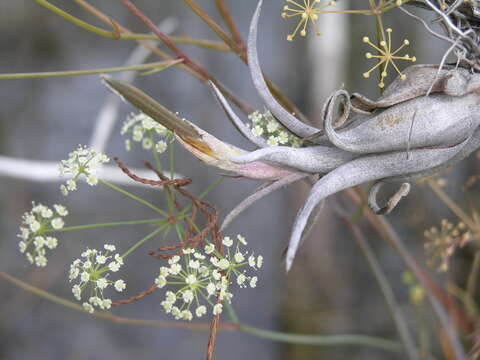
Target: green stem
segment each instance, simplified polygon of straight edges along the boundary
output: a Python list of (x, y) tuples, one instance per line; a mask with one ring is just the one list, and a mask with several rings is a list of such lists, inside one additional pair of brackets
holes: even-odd
[(386, 339), (360, 335), (328, 335), (330, 336), (316, 335), (292, 334), (280, 332), (265, 330), (241, 324), (239, 324), (239, 330), (253, 335), (262, 338), (285, 343), (290, 343), (300, 345), (327, 346), (344, 345), (356, 345), (372, 347), (392, 352), (401, 352), (402, 350), (400, 345), (396, 342)]
[(148, 235), (143, 238), (131, 247), (124, 253), (122, 254), (122, 258), (125, 258), (139, 247), (162, 231), (164, 231), (162, 230), (170, 224), (166, 223), (165, 223), (154, 231)]
[(117, 186), (112, 184), (105, 180), (101, 179), (97, 180), (103, 184), (120, 193), (144, 205), (159, 213), (164, 216), (168, 218), (169, 216), (165, 211), (159, 208), (147, 201), (135, 195), (134, 195), (127, 191)]
[(106, 223), (91, 224), (74, 226), (66, 227), (57, 230), (55, 229), (48, 229), (44, 232), (52, 233), (56, 233), (68, 231), (82, 230), (98, 228), (111, 227), (128, 225), (149, 224), (154, 224), (158, 223), (162, 224), (166, 222), (166, 220), (160, 219), (152, 219), (150, 220), (139, 220), (125, 221)]
[[(52, 12), (69, 22), (85, 30), (107, 38), (119, 40), (152, 40), (157, 41), (159, 40), (157, 36), (152, 34), (135, 34), (123, 32), (121, 27), (110, 19), (112, 27), (114, 27), (114, 31), (106, 30), (88, 23), (80, 19), (57, 7), (46, 0), (35, 0), (39, 5), (43, 6)], [(205, 48), (218, 51), (228, 51), (231, 49), (222, 42), (199, 39), (195, 39), (187, 37), (177, 37), (173, 36), (169, 38), (174, 42), (182, 44), (187, 44)]]
[(239, 319), (233, 307), (230, 303), (226, 302), (224, 302), (225, 307), (227, 311), (229, 317), (232, 323), (237, 324), (239, 324)]
[[(207, 189), (202, 192), (197, 198), (197, 199), (201, 200), (205, 198), (209, 193), (215, 189), (223, 182), (224, 178), (225, 177), (220, 177), (217, 179), (207, 187)], [(184, 208), (180, 213), (179, 215), (184, 215), (191, 209), (192, 205), (190, 204)]]
[(449, 207), (451, 211), (455, 213), (455, 215), (469, 227), (472, 232), (475, 232), (477, 228), (474, 221), (472, 221), (468, 215), (453, 201), (450, 198), (434, 181), (429, 181), (429, 185), (438, 197)]
[[(122, 317), (111, 314), (107, 312), (97, 311), (90, 315), (81, 305), (52, 294), (46, 291), (22, 281), (4, 272), (0, 272), (0, 278), (5, 280), (22, 289), (59, 305), (81, 312), (90, 316), (99, 318), (113, 322), (113, 323), (140, 326), (149, 326), (169, 328), (181, 328), (195, 330), (210, 330), (210, 323), (190, 323), (177, 321), (167, 322)], [(236, 328), (233, 324), (223, 323), (219, 325), (219, 330), (236, 330)]]
[(386, 276), (382, 270), (378, 261), (366, 238), (361, 231), (358, 225), (350, 224), (347, 218), (345, 221), (351, 229), (357, 242), (374, 276), (375, 277), (389, 309), (404, 347), (406, 354), (410, 360), (420, 360), (421, 358), (410, 331), (401, 308), (396, 299), (392, 288), (390, 285)]
[(478, 276), (480, 271), (480, 250), (475, 253), (474, 259), (471, 270), (468, 277), (467, 284), (467, 292), (471, 299), (475, 299), (475, 296), (477, 285)]
[(182, 62), (182, 59), (173, 61), (169, 60), (137, 65), (106, 68), (87, 70), (62, 71), (54, 72), (44, 72), (22, 73), (18, 73), (0, 74), (0, 80), (11, 79), (42, 78), (60, 77), (69, 76), (77, 76), (90, 75), (119, 72), (132, 71), (145, 70), (154, 68), (162, 70)]

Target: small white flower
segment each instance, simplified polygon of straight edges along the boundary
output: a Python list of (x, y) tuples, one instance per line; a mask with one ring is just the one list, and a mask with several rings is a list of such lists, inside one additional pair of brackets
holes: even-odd
[(165, 277), (164, 276), (160, 276), (155, 280), (155, 284), (156, 284), (158, 288), (163, 288), (167, 283), (167, 281)]
[(36, 232), (40, 230), (41, 226), (39, 222), (37, 221), (35, 221), (30, 224), (30, 230), (35, 233)]
[(277, 121), (273, 120), (271, 121), (269, 121), (267, 125), (267, 130), (269, 133), (273, 133), (277, 130), (279, 129), (279, 123)]
[(105, 250), (111, 251), (115, 251), (116, 249), (115, 245), (109, 244), (105, 244), (104, 247)]
[(46, 245), (49, 249), (53, 249), (57, 247), (58, 243), (58, 240), (56, 238), (49, 236), (46, 239)]
[(35, 258), (35, 262), (36, 266), (41, 267), (45, 267), (47, 264), (47, 260), (45, 256), (40, 255), (36, 257)]
[(244, 245), (247, 245), (248, 244), (245, 238), (246, 237), (241, 236), (243, 235), (238, 234), (237, 237), (238, 242)]
[(191, 274), (190, 274), (186, 277), (185, 282), (186, 284), (191, 285), (195, 284), (197, 281), (197, 279), (195, 275)]
[(107, 257), (103, 255), (97, 255), (96, 258), (96, 262), (99, 264), (105, 264), (107, 260)]
[(201, 317), (206, 314), (207, 310), (206, 306), (202, 305), (198, 307), (197, 308), (195, 312), (197, 317)]
[(168, 260), (168, 262), (170, 265), (175, 264), (179, 262), (180, 258), (178, 255), (176, 255), (174, 256)]
[(185, 248), (187, 249), (183, 249), (183, 254), (191, 254), (195, 252), (195, 250), (191, 248)]
[(81, 290), (80, 286), (76, 284), (72, 287), (72, 291), (74, 295), (74, 297), (78, 300), (82, 299), (81, 298)]
[(160, 267), (159, 275), (166, 277), (169, 275), (169, 268), (165, 267), (161, 266), (163, 267)]
[(250, 255), (248, 259), (249, 266), (253, 268), (257, 267), (256, 266), (256, 264), (255, 257), (253, 255)]
[(162, 140), (162, 141), (157, 142), (156, 147), (155, 145), (155, 149), (159, 154), (163, 153), (167, 150), (167, 146), (168, 147), (166, 142)]
[(222, 243), (227, 247), (229, 247), (233, 245), (233, 240), (229, 237), (224, 237)]
[(113, 272), (117, 272), (120, 268), (121, 266), (118, 262), (114, 261), (112, 262), (108, 265), (109, 269)]
[(240, 285), (244, 284), (244, 283), (246, 280), (246, 276), (243, 274), (241, 274), (237, 276), (237, 284)]
[(275, 136), (270, 136), (267, 140), (267, 145), (272, 146), (277, 146), (278, 144), (278, 138)]
[(260, 137), (264, 132), (263, 128), (257, 125), (258, 126), (254, 126), (251, 131), (253, 133), (251, 134), (257, 137)]
[(94, 308), (90, 303), (86, 302), (84, 302), (82, 306), (83, 306), (83, 307), (87, 312), (92, 313), (94, 312)]
[(123, 257), (118, 254), (115, 254), (114, 258), (115, 260), (120, 266), (124, 264), (123, 259)]
[(255, 276), (251, 278), (250, 281), (250, 286), (251, 288), (255, 288), (257, 284), (258, 278)]
[(197, 260), (190, 260), (189, 265), (190, 268), (193, 269), (199, 269), (200, 265), (200, 262)]
[(214, 252), (215, 250), (215, 246), (213, 244), (209, 244), (205, 246), (205, 252), (206, 254), (210, 254)]
[(187, 321), (191, 321), (193, 317), (192, 313), (188, 310), (183, 310), (185, 311), (182, 311), (181, 315), (180, 315), (182, 319)]
[(51, 209), (44, 207), (46, 208), (43, 208), (41, 212), (41, 216), (44, 218), (48, 218), (47, 219), (52, 217), (53, 215), (53, 211)]
[(223, 309), (223, 306), (220, 302), (219, 304), (215, 304), (213, 308), (213, 315), (217, 315), (222, 313)]
[(170, 266), (170, 274), (174, 275), (178, 275), (181, 271), (182, 270), (182, 266), (179, 264), (175, 263)]
[(177, 298), (176, 297), (175, 293), (174, 293), (171, 291), (167, 291), (166, 296), (166, 301), (173, 303), (175, 303)]
[(193, 301), (194, 295), (192, 291), (190, 290), (185, 290), (182, 295), (182, 297), (185, 303), (189, 303)]
[(210, 282), (207, 286), (207, 292), (209, 296), (214, 295), (216, 291), (216, 287), (214, 283)]
[(263, 256), (259, 255), (257, 258), (257, 264), (256, 264), (259, 269), (262, 267), (263, 263)]
[(121, 292), (126, 288), (126, 284), (125, 284), (124, 280), (120, 279), (118, 280), (114, 283), (114, 285), (115, 289), (119, 292)]
[(20, 241), (19, 244), (19, 249), (21, 253), (24, 253), (26, 250), (27, 246), (25, 242), (24, 241)]
[(230, 264), (230, 262), (225, 258), (221, 259), (220, 260), (218, 263), (218, 267), (223, 270), (225, 270), (229, 268)]
[(99, 278), (101, 279), (98, 279), (96, 283), (98, 288), (101, 289), (105, 289), (108, 285), (108, 281), (104, 278)]
[(236, 252), (234, 256), (234, 260), (238, 263), (240, 263), (244, 261), (245, 259), (244, 255), (240, 252)]

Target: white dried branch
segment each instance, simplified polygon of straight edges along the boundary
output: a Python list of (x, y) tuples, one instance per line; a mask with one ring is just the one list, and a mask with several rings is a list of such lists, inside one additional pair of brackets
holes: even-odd
[[(0, 156), (0, 176), (2, 176), (19, 179), (24, 179), (30, 181), (47, 183), (50, 182), (64, 182), (65, 178), (58, 177), (58, 162), (29, 160), (4, 156)], [(134, 181), (124, 174), (117, 166), (108, 165), (101, 168), (98, 174), (99, 177), (110, 182), (123, 185), (147, 187), (148, 186)], [(155, 175), (150, 170), (134, 168), (129, 169), (135, 174), (141, 177), (155, 179)], [(174, 178), (178, 178), (183, 177), (175, 173)], [(78, 180), (84, 180), (83, 176)]]

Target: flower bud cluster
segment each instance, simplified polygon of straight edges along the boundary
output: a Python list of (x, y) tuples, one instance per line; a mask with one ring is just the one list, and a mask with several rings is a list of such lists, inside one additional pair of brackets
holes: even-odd
[[(164, 126), (157, 122), (147, 115), (143, 113), (135, 114), (131, 113), (124, 123), (121, 130), (121, 135), (131, 134), (131, 139), (127, 139), (125, 142), (126, 149), (131, 151), (132, 142), (141, 142), (142, 146), (145, 150), (150, 150), (154, 148), (156, 152), (161, 153), (165, 152), (168, 146), (166, 139), (170, 133)], [(156, 137), (160, 137), (159, 141)]]
[(98, 178), (96, 174), (102, 165), (110, 161), (106, 155), (99, 153), (88, 147), (79, 145), (77, 149), (69, 154), (69, 158), (60, 162), (58, 166), (59, 168), (59, 173), (61, 177), (68, 176), (72, 176), (66, 183), (61, 185), (60, 190), (64, 195), (68, 195), (69, 192), (77, 189), (77, 181), (80, 176), (84, 175), (88, 184), (91, 186), (95, 186), (98, 182)]
[(25, 213), (22, 217), (22, 224), (18, 236), (21, 240), (19, 243), (20, 252), (25, 254), (29, 262), (39, 267), (43, 267), (47, 266), (46, 249), (52, 250), (56, 248), (58, 243), (57, 238), (50, 236), (46, 236), (47, 233), (61, 230), (64, 226), (64, 218), (68, 213), (67, 209), (61, 205), (55, 204), (52, 209), (44, 205), (32, 203), (32, 210)]
[(252, 134), (257, 137), (263, 137), (269, 146), (276, 146), (281, 145), (295, 147), (301, 147), (301, 139), (291, 133), (281, 124), (274, 118), (270, 111), (266, 110), (263, 113), (257, 110), (249, 115), (248, 117), (252, 124), (250, 126)]
[(87, 292), (88, 300), (82, 304), (86, 311), (93, 313), (95, 307), (105, 310), (110, 308), (112, 303), (111, 299), (106, 297), (104, 292), (108, 287), (113, 286), (117, 292), (122, 292), (126, 287), (125, 281), (121, 279), (114, 281), (108, 279), (108, 272), (117, 272), (123, 264), (123, 258), (118, 254), (112, 254), (116, 249), (114, 245), (105, 244), (104, 247), (105, 251), (101, 251), (94, 249), (87, 249), (81, 255), (81, 259), (76, 259), (71, 265), (69, 275), (70, 283), (77, 279), (77, 284), (73, 285), (72, 290), (74, 297), (81, 302), (82, 297), (82, 293)]
[(184, 249), (181, 256), (174, 256), (168, 260), (168, 266), (162, 266), (155, 281), (159, 288), (171, 287), (161, 304), (166, 313), (171, 314), (175, 319), (192, 320), (194, 315), (199, 318), (205, 315), (210, 307), (213, 315), (222, 314), (224, 301), (231, 302), (233, 295), (230, 291), (230, 286), (233, 280), (241, 287), (256, 287), (258, 277), (248, 275), (245, 270), (249, 268), (256, 270), (262, 266), (263, 256), (255, 256), (242, 250), (242, 246), (247, 244), (242, 236), (238, 234), (235, 248), (231, 238), (225, 237), (222, 242), (226, 249), (224, 254), (220, 253), (213, 244), (208, 244), (202, 249)]

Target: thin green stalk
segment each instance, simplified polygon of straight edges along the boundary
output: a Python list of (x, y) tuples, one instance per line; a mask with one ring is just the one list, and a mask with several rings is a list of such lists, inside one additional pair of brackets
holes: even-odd
[(387, 304), (401, 340), (404, 346), (405, 351), (409, 359), (416, 360), (420, 360), (421, 357), (409, 329), (403, 313), (395, 297), (393, 290), (380, 266), (378, 261), (368, 242), (358, 226), (345, 219), (346, 223), (350, 227), (359, 246), (379, 286)]
[(54, 72), (44, 72), (22, 73), (16, 73), (0, 74), (0, 80), (11, 79), (42, 78), (62, 77), (71, 76), (75, 76), (94, 75), (99, 74), (120, 72), (145, 70), (154, 68), (163, 70), (177, 64), (182, 63), (181, 59), (177, 60), (169, 60), (136, 65), (106, 68), (87, 70), (62, 71)]
[(225, 307), (227, 311), (229, 317), (232, 323), (237, 324), (239, 324), (239, 319), (232, 305), (228, 302), (224, 302)]
[(467, 292), (470, 297), (470, 298), (474, 299), (477, 287), (478, 276), (480, 271), (480, 250), (475, 253), (474, 259), (471, 270), (470, 271), (467, 282)]
[(152, 219), (150, 220), (139, 220), (125, 221), (105, 223), (92, 224), (64, 227), (61, 229), (55, 230), (57, 229), (50, 229), (46, 232), (52, 233), (56, 233), (69, 231), (82, 230), (98, 228), (111, 227), (129, 225), (153, 224), (162, 224), (167, 221), (163, 219)]
[(122, 258), (125, 258), (139, 247), (149, 240), (154, 237), (169, 225), (168, 223), (165, 223), (154, 231), (140, 240), (126, 251), (122, 254)]
[(147, 201), (135, 195), (134, 195), (127, 191), (115, 185), (114, 185), (107, 181), (102, 179), (97, 180), (103, 184), (120, 193), (146, 206), (166, 217), (168, 218), (170, 216), (165, 211), (159, 208)]
[[(110, 24), (115, 29), (112, 31), (106, 30), (102, 28), (92, 25), (76, 17), (52, 4), (46, 0), (35, 0), (39, 5), (43, 6), (52, 12), (69, 22), (85, 30), (107, 38), (119, 40), (150, 40), (157, 41), (159, 40), (157, 36), (152, 34), (136, 34), (124, 32), (121, 26), (120, 26), (110, 19)], [(230, 48), (223, 43), (218, 41), (199, 39), (195, 39), (188, 37), (179, 37), (171, 36), (170, 38), (173, 42), (191, 45), (222, 52), (231, 50)]]
[(398, 353), (402, 351), (401, 346), (396, 342), (390, 340), (361, 335), (329, 335), (325, 336), (321, 335), (292, 334), (260, 329), (246, 325), (239, 324), (239, 330), (261, 338), (286, 343), (301, 345), (322, 346), (351, 345), (355, 345), (371, 347)]
[(455, 215), (469, 227), (471, 231), (476, 231), (476, 227), (474, 222), (470, 218), (455, 202), (451, 200), (447, 194), (436, 184), (432, 181), (429, 181), (429, 185), (435, 193), (450, 209)]
[[(141, 326), (148, 326), (168, 328), (181, 328), (193, 330), (206, 330), (210, 329), (210, 323), (191, 323), (175, 321), (169, 322), (165, 322), (132, 318), (116, 316), (107, 312), (97, 311), (91, 314), (84, 310), (82, 306), (78, 304), (52, 294), (46, 291), (22, 281), (4, 272), (0, 272), (0, 278), (1, 278), (22, 289), (59, 305), (81, 312), (89, 316), (100, 318), (114, 323)], [(220, 330), (236, 330), (236, 324), (221, 323), (218, 328)]]

